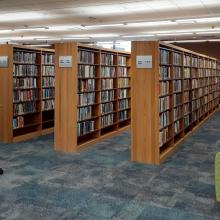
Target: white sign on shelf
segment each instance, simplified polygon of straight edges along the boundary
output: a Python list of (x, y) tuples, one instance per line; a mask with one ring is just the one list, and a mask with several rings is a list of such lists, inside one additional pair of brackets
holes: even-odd
[(0, 56), (0, 68), (4, 68), (8, 67), (8, 56)]
[(142, 68), (151, 69), (152, 67), (152, 55), (139, 55), (137, 56), (136, 57), (136, 68)]
[(72, 66), (72, 56), (59, 56), (59, 67), (64, 68), (71, 68)]

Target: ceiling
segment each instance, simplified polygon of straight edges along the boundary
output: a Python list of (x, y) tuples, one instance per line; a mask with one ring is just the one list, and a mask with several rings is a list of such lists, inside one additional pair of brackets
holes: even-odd
[(144, 39), (177, 40), (190, 39), (211, 39), (211, 40), (220, 38), (220, 0), (149, 0), (143, 1), (123, 0), (48, 0), (0, 0), (0, 42), (10, 41), (14, 42), (37, 43), (53, 42), (73, 40), (84, 42), (109, 41), (123, 40)]

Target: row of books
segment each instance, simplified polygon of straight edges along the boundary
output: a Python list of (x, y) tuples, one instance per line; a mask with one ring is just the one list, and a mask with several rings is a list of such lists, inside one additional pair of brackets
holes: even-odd
[(173, 109), (173, 120), (175, 121), (181, 118), (182, 114), (182, 107), (180, 106), (178, 107)]
[(190, 88), (190, 80), (189, 79), (185, 79), (183, 82), (184, 91), (185, 90), (189, 90)]
[(185, 67), (184, 70), (183, 74), (184, 72), (184, 78), (190, 78), (191, 76), (190, 75), (190, 71), (191, 69), (189, 67)]
[(13, 76), (38, 76), (38, 66), (34, 65), (26, 65), (14, 64), (13, 67)]
[(126, 66), (127, 64), (127, 57), (125, 56), (118, 56), (118, 65), (122, 66)]
[(174, 67), (173, 70), (173, 77), (174, 79), (178, 79), (182, 78), (181, 71), (181, 67)]
[(20, 102), (29, 101), (33, 101), (38, 99), (38, 91), (36, 90), (23, 90), (25, 91), (15, 90), (17, 91), (13, 91), (13, 102)]
[(55, 87), (55, 78), (53, 77), (43, 77), (42, 80), (42, 87)]
[(56, 109), (55, 108), (55, 103), (53, 99), (49, 99), (51, 100), (43, 100), (42, 103), (42, 111), (47, 111)]
[(107, 77), (116, 77), (116, 68), (114, 67), (110, 67), (104, 66), (106, 67), (101, 67), (101, 76), (102, 78)]
[(91, 65), (78, 65), (78, 78), (94, 78), (95, 76), (95, 66)]
[(13, 120), (13, 129), (23, 128), (24, 126), (24, 117), (22, 116), (16, 116), (18, 117), (14, 117)]
[(87, 51), (83, 50), (79, 50), (78, 53), (78, 60), (80, 63), (93, 64), (94, 64), (95, 60), (95, 56), (94, 52)]
[(42, 76), (55, 76), (55, 67), (53, 66), (43, 66), (42, 69)]
[(161, 80), (165, 80), (170, 79), (171, 74), (170, 71), (170, 67), (166, 66), (160, 66), (159, 73), (159, 79)]
[(84, 80), (80, 79), (82, 80), (78, 80), (78, 92), (94, 91), (95, 89), (95, 79), (82, 79)]
[(169, 135), (170, 131), (169, 133), (169, 128), (168, 127), (159, 132), (159, 146), (161, 147), (168, 141), (170, 137)]
[(189, 127), (190, 123), (190, 119), (189, 115), (188, 115), (184, 117), (184, 128), (185, 128)]
[(181, 94), (174, 94), (173, 97), (173, 103), (174, 107), (180, 105), (181, 103)]
[(35, 78), (13, 78), (13, 88), (16, 89), (24, 89), (33, 88), (37, 88), (37, 79)]
[(81, 106), (91, 105), (95, 103), (95, 92), (90, 92), (92, 93), (84, 93), (78, 94), (78, 105)]
[(120, 77), (128, 77), (128, 75), (129, 77), (128, 72), (126, 67), (118, 67), (118, 74), (117, 72), (119, 78)]
[(105, 114), (113, 112), (114, 108), (114, 106), (112, 102), (108, 102), (108, 103), (101, 104), (101, 114)]
[(197, 90), (191, 90), (192, 98), (193, 99), (197, 98)]
[(107, 114), (109, 115), (105, 115), (101, 117), (101, 128), (103, 128), (113, 124), (114, 122), (114, 114)]
[(188, 91), (184, 91), (184, 103), (188, 102), (190, 99), (190, 92)]
[(101, 55), (101, 64), (104, 65), (114, 65), (114, 55), (113, 54), (103, 53)]
[(129, 115), (129, 111), (128, 110), (125, 110), (121, 111), (118, 113), (119, 121), (123, 121), (127, 119), (128, 119)]
[(49, 65), (54, 65), (55, 63), (55, 55), (53, 54), (42, 54), (41, 59), (42, 57), (42, 64)]
[(129, 96), (129, 89), (121, 89), (119, 90), (118, 91), (118, 98), (121, 99), (128, 98)]
[(113, 90), (109, 91), (102, 91), (101, 94), (101, 102), (105, 102), (112, 101), (115, 99), (115, 91)]
[(197, 78), (197, 69), (196, 68), (192, 68), (191, 70), (191, 74), (192, 78)]
[(91, 118), (92, 116), (92, 106), (87, 106), (85, 107), (81, 107), (77, 109), (77, 117), (78, 121), (86, 120)]
[(190, 113), (190, 105), (191, 104), (187, 103), (185, 104), (184, 105), (184, 115), (186, 115)]
[(130, 86), (130, 82), (129, 78), (119, 78), (118, 81), (118, 88), (122, 88), (129, 87)]
[(169, 51), (164, 49), (160, 49), (160, 64), (170, 64), (170, 52)]
[(182, 57), (180, 53), (178, 53), (174, 52), (173, 55), (173, 64), (175, 65), (179, 65), (180, 66), (182, 62)]
[(94, 132), (94, 128), (95, 122), (93, 121), (83, 121), (85, 122), (81, 122), (77, 123), (77, 136), (80, 136), (85, 135), (92, 132), (93, 130)]
[(198, 88), (198, 80), (196, 79), (192, 79), (192, 89)]
[(37, 106), (36, 102), (32, 101), (30, 102), (28, 102), (16, 104), (13, 105), (13, 112), (14, 116), (19, 115), (30, 113), (38, 112), (37, 111)]
[(30, 63), (34, 64), (36, 63), (36, 59), (37, 55), (36, 57), (37, 54), (32, 52), (16, 51), (14, 51), (13, 56), (14, 63), (15, 62), (26, 63)]
[(180, 121), (178, 119), (176, 122), (175, 120), (174, 127), (174, 135), (178, 134), (179, 133), (181, 129), (180, 125)]
[(189, 67), (191, 66), (191, 57), (188, 55), (184, 54), (183, 59), (183, 65)]
[(160, 88), (160, 93), (161, 97), (163, 95), (168, 95), (169, 94), (170, 86), (170, 85), (169, 81), (160, 81), (159, 90)]
[(170, 122), (170, 117), (169, 116), (170, 112), (168, 111), (161, 113), (160, 116), (160, 121), (159, 119), (160, 123), (160, 129), (162, 129), (167, 126)]
[(173, 92), (181, 92), (182, 90), (181, 80), (174, 80), (173, 83)]
[(114, 83), (113, 79), (102, 79), (101, 82), (101, 88), (104, 89), (113, 89), (114, 88), (114, 84), (112, 83)]
[(53, 88), (48, 88), (46, 89), (42, 89), (42, 99), (54, 99), (55, 95), (55, 89)]
[(159, 99), (159, 112), (162, 112), (168, 110), (170, 107), (170, 97), (168, 96), (160, 98)]
[(125, 109), (129, 108), (129, 100), (127, 99), (122, 99), (124, 100), (119, 100), (118, 105), (119, 110)]
[(192, 67), (198, 67), (198, 58), (196, 57), (192, 57)]

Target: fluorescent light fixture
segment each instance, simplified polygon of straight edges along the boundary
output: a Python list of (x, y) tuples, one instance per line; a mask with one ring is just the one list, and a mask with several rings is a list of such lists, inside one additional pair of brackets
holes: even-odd
[(106, 27), (112, 27), (123, 26), (126, 24), (118, 23), (116, 24), (103, 24), (89, 25), (82, 25), (82, 27), (89, 29), (89, 28), (93, 28)]
[(139, 35), (124, 35), (123, 37), (123, 35), (120, 37), (127, 38), (132, 38), (145, 37), (153, 37), (156, 35), (152, 34), (144, 34), (146, 35), (141, 34)]
[(0, 17), (0, 23), (3, 22), (18, 21), (29, 20), (44, 19), (48, 17), (49, 16), (42, 13), (34, 12), (17, 12), (15, 13), (11, 13), (1, 14)]
[(188, 33), (160, 33), (155, 35), (160, 36), (179, 36), (186, 35), (190, 35), (195, 34), (190, 32)]
[(199, 23), (207, 23), (214, 22), (218, 22), (220, 21), (220, 17), (207, 17), (209, 18), (205, 17), (207, 18), (199, 18), (183, 19), (179, 19), (175, 20), (176, 23), (183, 24)]
[(26, 46), (35, 47), (51, 47), (53, 45), (49, 44), (35, 44), (29, 45), (29, 44)]
[(11, 33), (13, 31), (11, 30), (0, 30), (0, 33), (4, 34), (5, 33)]
[(175, 25), (176, 23), (170, 20), (165, 20), (167, 21), (157, 21), (147, 22), (143, 22), (127, 23), (128, 28), (129, 27), (142, 27), (147, 26), (145, 27), (150, 26), (155, 26), (170, 25)]
[(38, 38), (34, 37), (34, 40), (39, 41), (58, 41), (62, 39), (60, 38), (53, 38), (45, 37), (47, 38), (43, 37), (36, 37)]
[(65, 37), (61, 38), (61, 40), (83, 40), (92, 39), (89, 37)]
[(214, 31), (209, 31), (197, 32), (198, 35), (211, 34), (220, 34), (220, 29), (219, 31), (215, 31), (215, 28)]
[(115, 37), (119, 37), (119, 35), (117, 34), (111, 34), (105, 33), (107, 34), (94, 34), (88, 35), (92, 38), (102, 38)]
[(45, 30), (48, 31), (66, 31), (75, 29), (79, 29), (83, 28), (79, 25), (61, 25), (59, 26), (50, 26)]
[(220, 39), (210, 39), (207, 41), (214, 42), (220, 42)]

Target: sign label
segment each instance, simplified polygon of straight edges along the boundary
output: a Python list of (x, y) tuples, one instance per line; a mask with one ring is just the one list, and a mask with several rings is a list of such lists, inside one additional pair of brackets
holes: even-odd
[(62, 68), (71, 68), (72, 66), (72, 56), (59, 56), (59, 67)]
[(4, 68), (8, 67), (8, 56), (0, 56), (0, 68)]
[(151, 69), (152, 67), (152, 55), (146, 55), (144, 56), (136, 56), (136, 68), (147, 69)]

